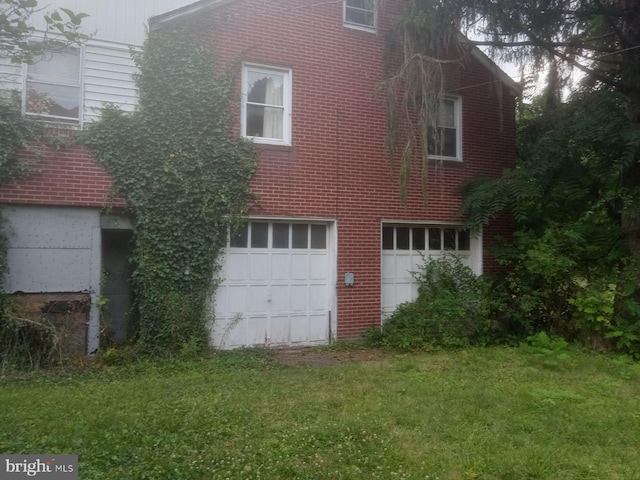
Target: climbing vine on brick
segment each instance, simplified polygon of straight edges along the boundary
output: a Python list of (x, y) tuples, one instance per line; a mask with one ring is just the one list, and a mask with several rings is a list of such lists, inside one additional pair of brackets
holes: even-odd
[(134, 271), (132, 283), (138, 317), (137, 343), (148, 353), (164, 355), (200, 351), (205, 348), (209, 337), (207, 326), (215, 274), (226, 237), (225, 232), (247, 211), (251, 196), (249, 185), (256, 163), (255, 151), (249, 143), (232, 135), (230, 105), (235, 96), (236, 67), (220, 68), (212, 52), (204, 46), (198, 34), (179, 27), (150, 32), (142, 53), (135, 58), (140, 72), (136, 79), (139, 95), (139, 107), (130, 115), (115, 108), (105, 109), (100, 120), (87, 129), (86, 142), (98, 162), (113, 176), (115, 192), (126, 198), (134, 218)]

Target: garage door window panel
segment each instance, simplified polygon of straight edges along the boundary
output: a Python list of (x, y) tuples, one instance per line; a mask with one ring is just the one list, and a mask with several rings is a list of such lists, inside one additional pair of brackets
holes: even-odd
[(292, 224), (292, 247), (295, 249), (308, 249), (308, 224)]
[(320, 224), (316, 225), (312, 224), (310, 228), (311, 228), (311, 249), (327, 249), (327, 230), (326, 225), (322, 225)]
[(272, 244), (273, 248), (289, 249), (289, 223), (273, 223)]
[(237, 231), (232, 234), (230, 240), (230, 247), (237, 248), (247, 248), (248, 244), (249, 224), (245, 223), (239, 227)]
[(269, 230), (269, 224), (260, 222), (252, 222), (250, 230), (251, 234), (251, 248), (268, 248)]

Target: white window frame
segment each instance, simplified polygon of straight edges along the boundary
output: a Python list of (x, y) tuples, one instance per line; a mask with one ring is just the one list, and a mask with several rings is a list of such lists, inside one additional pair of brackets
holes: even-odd
[[(78, 88), (78, 118), (57, 116), (53, 115), (30, 112), (27, 109), (27, 98), (28, 86), (30, 82), (29, 77), (28, 64), (23, 64), (23, 69), (22, 110), (24, 115), (47, 122), (60, 124), (72, 127), (73, 126), (82, 128), (84, 107), (84, 94), (83, 96), (84, 87), (83, 83), (84, 77), (84, 47), (64, 47), (75, 49), (78, 53), (78, 78), (77, 83), (71, 84), (60, 82), (52, 82), (36, 81), (36, 83), (66, 86)], [(37, 38), (32, 42), (42, 42), (43, 40)]]
[[(462, 150), (462, 101), (461, 97), (455, 96), (445, 96), (444, 101), (454, 101), (454, 120), (456, 132), (456, 156), (451, 156), (430, 154), (429, 158), (440, 160), (459, 161), (459, 162), (463, 161)], [(438, 124), (437, 129), (442, 128)]]
[(343, 26), (350, 28), (361, 30), (374, 33), (377, 31), (378, 11), (378, 0), (374, 0), (373, 16), (373, 25), (369, 25), (351, 22), (347, 21), (347, 10), (350, 8), (354, 8), (360, 10), (358, 7), (348, 6), (349, 0), (343, 0)]
[[(250, 63), (245, 63), (242, 68), (241, 107), (241, 136), (250, 139), (255, 143), (287, 146), (291, 146), (292, 104), (292, 73), (291, 69)], [(248, 91), (248, 75), (249, 71), (270, 74), (283, 75), (283, 138), (256, 137), (247, 135), (247, 113)]]

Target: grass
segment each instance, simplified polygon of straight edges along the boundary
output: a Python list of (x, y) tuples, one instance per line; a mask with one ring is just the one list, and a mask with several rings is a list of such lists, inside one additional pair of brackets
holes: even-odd
[(147, 362), (64, 375), (4, 379), (0, 388), (0, 453), (79, 453), (81, 479), (562, 479), (640, 479), (640, 364), (623, 359), (571, 352), (561, 355), (534, 353), (517, 349), (496, 348), (444, 353), (390, 355), (376, 361), (344, 364), (325, 368), (308, 366), (288, 367), (275, 363), (267, 352), (228, 352), (203, 361)]

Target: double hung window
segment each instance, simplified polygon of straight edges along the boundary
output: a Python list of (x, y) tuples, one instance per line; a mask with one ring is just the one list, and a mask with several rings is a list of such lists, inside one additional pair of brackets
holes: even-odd
[(345, 26), (374, 32), (376, 31), (377, 15), (377, 0), (344, 0), (343, 5), (343, 21)]
[(258, 143), (266, 143), (286, 145), (291, 145), (291, 70), (249, 65), (244, 65), (242, 79), (242, 135), (253, 140)]
[(79, 123), (81, 112), (81, 97), (80, 78), (81, 60), (80, 49), (68, 47), (58, 51), (45, 53), (32, 64), (26, 66), (26, 79), (24, 101), (24, 111), (28, 115), (59, 122)]
[(429, 147), (429, 152), (430, 156), (441, 159), (454, 160), (462, 160), (462, 155), (461, 148), (462, 144), (461, 137), (461, 102), (459, 98), (445, 98), (440, 108), (439, 117), (437, 127), (437, 133), (439, 137), (439, 144), (436, 149), (432, 143)]

